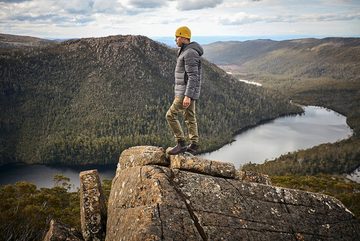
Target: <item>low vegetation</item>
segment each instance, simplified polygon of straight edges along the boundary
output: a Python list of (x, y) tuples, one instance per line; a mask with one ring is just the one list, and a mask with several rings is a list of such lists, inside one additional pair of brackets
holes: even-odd
[(360, 158), (360, 140), (355, 137), (332, 144), (324, 144), (308, 149), (282, 155), (277, 159), (260, 164), (245, 164), (242, 168), (245, 170), (249, 170), (267, 174), (272, 176), (277, 175), (307, 175), (328, 174), (338, 174), (349, 173), (358, 167)]
[[(48, 229), (48, 226), (51, 219), (57, 220), (76, 229), (77, 231), (81, 232), (80, 221), (80, 203), (79, 192), (69, 192), (71, 186), (69, 178), (57, 174), (54, 178), (54, 188), (42, 188), (38, 189), (34, 184), (27, 182), (17, 182), (16, 184), (0, 186), (0, 240), (15, 241), (35, 241), (42, 240)], [(104, 180), (101, 186), (107, 199), (109, 195), (112, 181)]]
[(289, 188), (293, 188), (301, 190), (325, 194), (330, 195), (338, 199), (355, 215), (357, 219), (360, 219), (360, 184), (353, 182), (342, 176), (334, 175), (329, 175), (319, 174), (314, 176), (304, 175), (292, 175), (272, 176), (271, 178), (273, 185)]

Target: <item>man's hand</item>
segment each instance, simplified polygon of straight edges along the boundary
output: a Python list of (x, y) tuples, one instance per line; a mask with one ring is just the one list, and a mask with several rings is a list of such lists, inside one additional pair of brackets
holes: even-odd
[(191, 98), (190, 98), (187, 96), (185, 96), (183, 100), (183, 106), (184, 108), (188, 108), (191, 102)]

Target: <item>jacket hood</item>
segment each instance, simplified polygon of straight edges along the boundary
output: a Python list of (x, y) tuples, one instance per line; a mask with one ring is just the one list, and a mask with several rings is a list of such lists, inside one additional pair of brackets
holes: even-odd
[(196, 42), (192, 42), (188, 44), (185, 49), (191, 48), (195, 50), (199, 53), (200, 56), (202, 56), (204, 52), (203, 48)]

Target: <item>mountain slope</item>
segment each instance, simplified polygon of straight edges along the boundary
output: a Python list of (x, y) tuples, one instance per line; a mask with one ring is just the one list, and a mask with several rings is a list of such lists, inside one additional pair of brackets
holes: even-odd
[(322, 77), (337, 80), (354, 80), (359, 81), (360, 61), (360, 38), (327, 38), (323, 39), (302, 39), (281, 41), (263, 40), (259, 40), (240, 42), (219, 42), (205, 46), (205, 53), (204, 57), (213, 62), (220, 65), (236, 65), (238, 72), (255, 73), (259, 76), (272, 74), (278, 77), (306, 78), (317, 78)]
[(360, 134), (360, 38), (326, 38), (322, 39), (302, 39), (282, 41), (261, 40), (240, 42), (219, 42), (205, 46), (205, 57), (216, 64), (221, 64), (224, 69), (231, 72), (237, 77), (249, 79), (262, 83), (265, 87), (275, 89), (280, 91), (291, 98), (301, 103), (324, 106), (330, 108), (347, 116), (349, 125), (355, 130), (355, 135)]
[[(99, 163), (115, 163), (120, 152), (129, 146), (147, 144), (166, 146), (173, 145), (173, 140), (165, 120), (165, 114), (173, 98), (173, 71), (175, 67), (176, 57), (175, 51), (142, 36), (112, 36), (103, 38), (93, 38), (73, 40), (30, 48), (0, 48), (0, 74), (1, 84), (0, 88), (1, 114), (0, 126), (1, 140), (1, 164), (17, 161), (32, 163), (57, 163), (76, 164)], [(214, 65), (204, 61), (204, 81), (201, 99), (198, 108), (198, 118), (203, 150), (213, 149), (231, 140), (233, 134), (242, 128), (253, 125), (261, 121), (289, 113), (298, 112), (299, 109), (289, 104), (287, 99), (274, 92), (239, 82)]]
[(9, 47), (7, 48), (18, 47), (33, 47), (37, 46), (48, 45), (55, 42), (45, 39), (38, 38), (27, 36), (20, 36), (16, 35), (2, 34), (0, 32), (0, 48), (4, 48)]

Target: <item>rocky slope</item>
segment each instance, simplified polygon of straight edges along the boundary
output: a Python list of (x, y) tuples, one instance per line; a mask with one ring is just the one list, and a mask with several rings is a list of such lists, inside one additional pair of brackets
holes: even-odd
[[(108, 241), (119, 240), (271, 240), (358, 240), (360, 236), (360, 222), (336, 199), (326, 195), (318, 194), (272, 186), (268, 182), (258, 183), (246, 181), (246, 175), (238, 173), (232, 164), (206, 160), (192, 156), (182, 155), (166, 157), (164, 149), (150, 146), (139, 146), (127, 149), (121, 154), (116, 174), (113, 181), (107, 209), (107, 225), (105, 234), (103, 221), (106, 217), (102, 210), (101, 186), (99, 186), (99, 179), (95, 171), (89, 171), (80, 174), (82, 182), (81, 196), (83, 201), (81, 212), (88, 219), (82, 219), (83, 235), (85, 240), (103, 240), (105, 236)], [(52, 230), (56, 230), (52, 226), (47, 237), (49, 239)]]
[[(175, 51), (142, 36), (109, 36), (111, 37), (80, 39), (23, 48), (13, 47), (0, 48), (0, 164), (12, 162), (41, 163), (85, 164), (94, 163), (102, 164), (115, 162), (121, 151), (132, 145), (149, 144), (163, 146), (173, 145), (173, 138), (169, 131), (164, 117), (173, 97), (173, 74), (176, 58)], [(201, 99), (198, 108), (198, 116), (203, 150), (214, 149), (231, 140), (233, 134), (242, 128), (289, 113), (300, 112), (299, 108), (290, 105), (287, 99), (275, 92), (244, 84), (239, 82), (214, 65), (203, 60), (204, 80)]]

